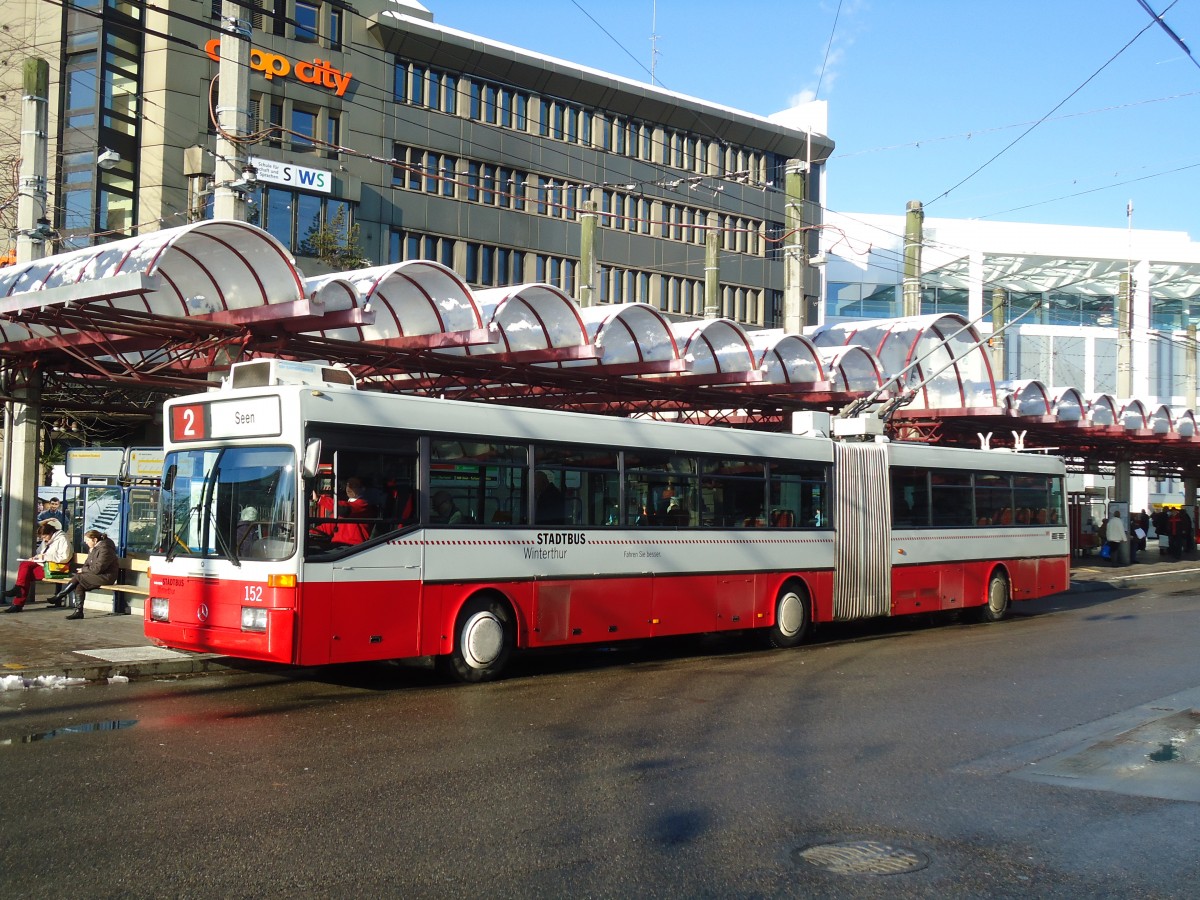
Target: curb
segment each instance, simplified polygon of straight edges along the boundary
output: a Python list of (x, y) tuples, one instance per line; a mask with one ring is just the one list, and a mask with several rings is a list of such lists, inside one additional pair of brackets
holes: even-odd
[[(1094, 578), (1083, 580), (1071, 579), (1068, 593), (1108, 590), (1130, 586), (1146, 579), (1166, 577), (1182, 577), (1200, 573), (1200, 568), (1170, 569), (1155, 571), (1113, 571), (1109, 567), (1094, 570)], [(1132, 566), (1122, 568), (1133, 569)]]
[(234, 670), (238, 661), (215, 654), (195, 654), (184, 658), (176, 659), (126, 662), (110, 662), (102, 661), (56, 664), (6, 670), (6, 674), (19, 676), (27, 681), (33, 681), (40, 677), (63, 677), (73, 679), (82, 679), (88, 682), (104, 682), (115, 676), (123, 676), (131, 680), (144, 677), (218, 673)]

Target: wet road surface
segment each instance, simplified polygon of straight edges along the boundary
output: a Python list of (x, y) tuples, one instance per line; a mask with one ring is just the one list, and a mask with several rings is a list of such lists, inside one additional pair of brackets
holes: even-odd
[(1200, 596), (1182, 579), (1143, 590), (1101, 591), (1018, 605), (1015, 618), (991, 627), (922, 621), (824, 629), (817, 643), (792, 651), (761, 651), (748, 639), (697, 639), (586, 653), (526, 656), (508, 680), (483, 686), (448, 686), (420, 666), (375, 665), (0, 694), (0, 759), (3, 763), (1, 881), (8, 896), (177, 896), (810, 897), (1190, 897), (1195, 895), (1200, 785), (1193, 704), (1200, 708)]

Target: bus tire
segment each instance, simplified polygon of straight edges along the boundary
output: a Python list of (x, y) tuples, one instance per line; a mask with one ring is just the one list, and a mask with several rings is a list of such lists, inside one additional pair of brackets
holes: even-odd
[(767, 631), (767, 642), (772, 647), (781, 649), (797, 646), (806, 639), (811, 623), (811, 605), (806, 589), (799, 582), (791, 581), (782, 587), (776, 600), (774, 621)]
[(977, 622), (988, 623), (999, 622), (1007, 616), (1010, 604), (1010, 591), (1008, 579), (1002, 571), (995, 571), (991, 576), (989, 580), (984, 604), (976, 608), (974, 612), (974, 617)]
[(473, 683), (491, 681), (498, 677), (506, 665), (515, 643), (513, 615), (506, 603), (494, 596), (478, 596), (469, 600), (463, 607), (456, 620), (451, 654), (441, 659), (445, 671), (459, 682)]

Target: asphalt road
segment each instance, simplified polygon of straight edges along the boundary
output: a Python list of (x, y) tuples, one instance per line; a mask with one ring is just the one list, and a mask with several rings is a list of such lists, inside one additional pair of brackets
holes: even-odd
[[(990, 627), (926, 621), (824, 630), (816, 643), (792, 651), (762, 651), (746, 639), (702, 639), (572, 655), (541, 655), (520, 660), (512, 677), (490, 686), (451, 686), (418, 667), (372, 665), (295, 673), (255, 673), (1, 694), (0, 894), (13, 897), (311, 896), (498, 897), (1188, 897), (1196, 895), (1200, 741), (1190, 704), (1200, 705), (1200, 595), (1182, 579), (1146, 590), (1068, 595), (1019, 606), (1015, 618)], [(1134, 739), (1145, 722), (1155, 727), (1145, 746)], [(840, 863), (866, 870), (856, 875), (830, 871)]]

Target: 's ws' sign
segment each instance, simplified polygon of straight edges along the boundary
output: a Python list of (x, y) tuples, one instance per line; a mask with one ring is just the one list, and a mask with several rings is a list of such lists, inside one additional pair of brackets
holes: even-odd
[(258, 181), (329, 194), (332, 193), (332, 173), (327, 170), (310, 168), (259, 157), (250, 157), (248, 162), (256, 168)]

